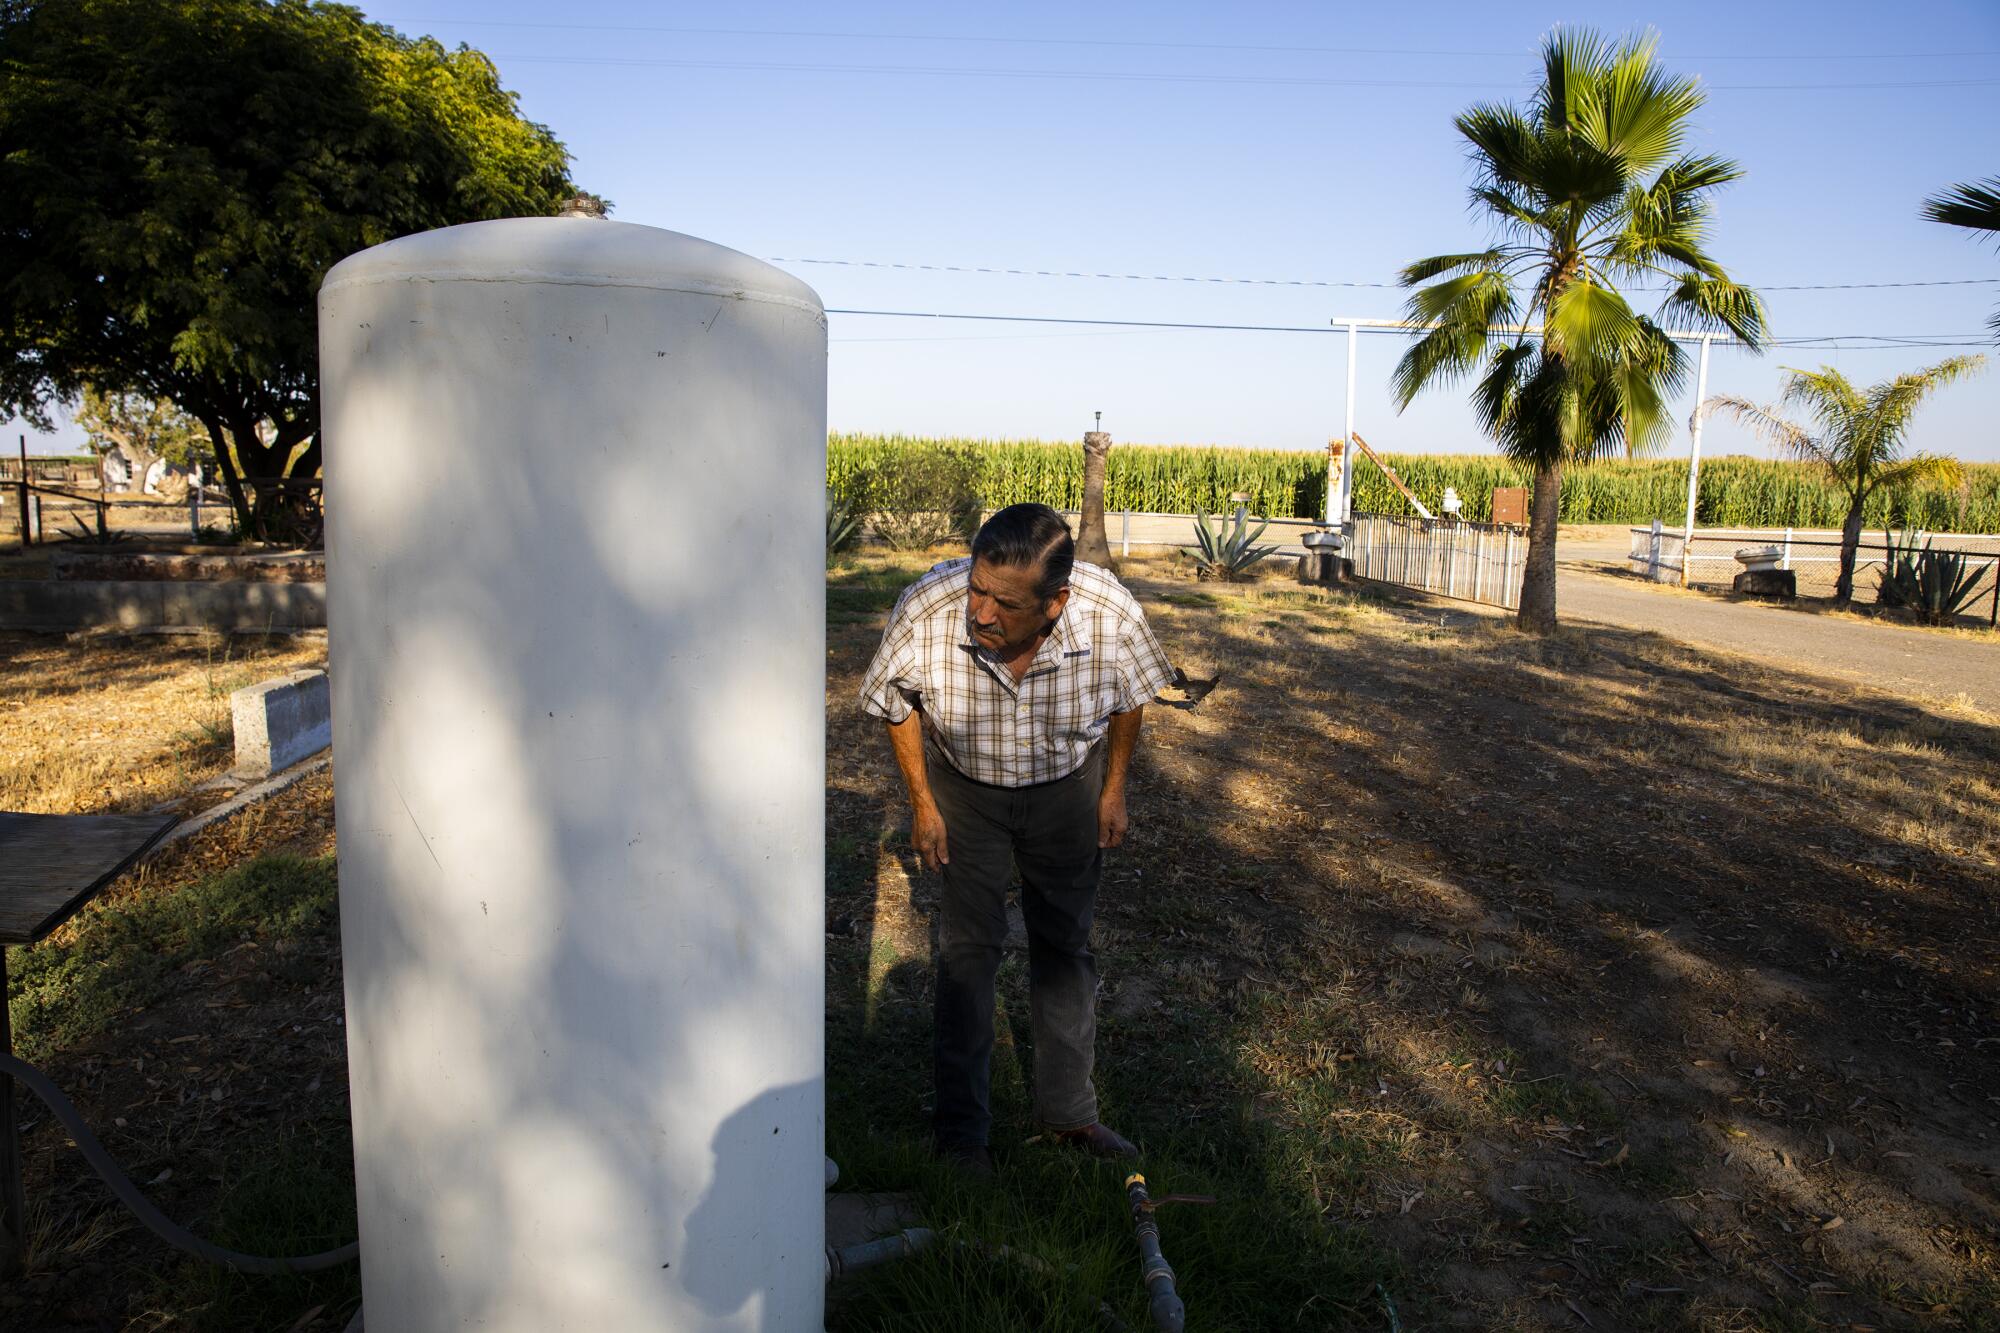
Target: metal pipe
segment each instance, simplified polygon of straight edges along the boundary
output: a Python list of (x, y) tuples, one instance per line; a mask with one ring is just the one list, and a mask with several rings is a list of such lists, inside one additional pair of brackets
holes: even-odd
[(1697, 483), (1702, 427), (1708, 406), (1706, 398), (1706, 386), (1712, 337), (1704, 335), (1701, 340), (1695, 398), (1696, 405), (1690, 421), (1691, 447), (1685, 515), (1680, 585), (1686, 588), (1693, 541), (1696, 511)]
[(937, 1234), (930, 1228), (914, 1227), (886, 1237), (838, 1249), (830, 1246), (826, 1248), (826, 1275), (829, 1282), (846, 1275), (897, 1260), (914, 1256), (934, 1243)]
[(1142, 1277), (1150, 1294), (1150, 1309), (1155, 1326), (1164, 1333), (1181, 1333), (1185, 1323), (1185, 1308), (1175, 1288), (1175, 1276), (1161, 1250), (1158, 1226), (1153, 1216), (1153, 1207), (1143, 1175), (1134, 1172), (1125, 1182), (1128, 1199), (1135, 1227), (1135, 1234), (1142, 1261)]

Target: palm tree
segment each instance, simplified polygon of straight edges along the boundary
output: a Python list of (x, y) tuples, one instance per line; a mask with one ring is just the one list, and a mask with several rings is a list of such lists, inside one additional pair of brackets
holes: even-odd
[(1844, 604), (1852, 599), (1855, 563), (1867, 499), (1880, 488), (1894, 489), (1930, 482), (1951, 486), (1960, 479), (1960, 466), (1953, 458), (1925, 453), (1902, 453), (1909, 422), (1919, 404), (1934, 391), (1983, 367), (1984, 356), (1954, 356), (1926, 369), (1908, 373), (1861, 391), (1832, 366), (1811, 372), (1789, 368), (1780, 403), (1805, 409), (1816, 430), (1781, 417), (1778, 406), (1759, 406), (1739, 397), (1724, 395), (1711, 398), (1708, 404), (1731, 412), (1788, 455), (1817, 464), (1848, 495), (1849, 505), (1843, 528), (1835, 603)]
[[(1933, 196), (1925, 201), (1924, 214), (1930, 220), (1986, 233), (1990, 236), (2000, 237), (2000, 176), (1981, 182), (1954, 185), (1948, 192)], [(1989, 319), (1989, 326), (2000, 340), (2000, 310)]]
[[(1683, 356), (1657, 319), (1728, 333), (1754, 349), (1764, 334), (1764, 311), (1754, 292), (1733, 282), (1704, 249), (1712, 191), (1742, 174), (1730, 160), (1683, 151), (1691, 116), (1706, 100), (1694, 80), (1664, 73), (1655, 63), (1652, 34), (1612, 42), (1584, 30), (1558, 30), (1543, 43), (1544, 80), (1529, 106), (1478, 104), (1456, 118), (1477, 172), (1471, 201), (1497, 225), (1500, 239), (1485, 251), (1425, 258), (1402, 270), (1403, 285), (1416, 288), (1407, 305), (1413, 319), (1435, 326), (1399, 361), (1392, 382), (1401, 407), (1427, 388), (1473, 375), (1474, 411), (1506, 455), (1534, 469), (1530, 540), (1519, 618), (1523, 628), (1547, 633), (1555, 628), (1555, 550), (1562, 470), (1615, 453), (1627, 437), (1642, 444), (1657, 434), (1667, 398), (1685, 379)], [(1654, 318), (1634, 313), (1616, 283), (1664, 280), (1667, 294)]]

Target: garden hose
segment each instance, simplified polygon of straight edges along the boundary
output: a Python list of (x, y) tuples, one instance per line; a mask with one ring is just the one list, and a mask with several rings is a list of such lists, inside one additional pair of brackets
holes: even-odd
[(1135, 1234), (1142, 1261), (1142, 1276), (1150, 1295), (1150, 1309), (1155, 1326), (1164, 1333), (1180, 1333), (1184, 1327), (1185, 1307), (1175, 1288), (1175, 1274), (1161, 1251), (1159, 1229), (1153, 1215), (1155, 1206), (1149, 1195), (1145, 1178), (1142, 1174), (1134, 1173), (1124, 1181), (1135, 1228)]
[(358, 1242), (316, 1254), (289, 1259), (248, 1255), (214, 1245), (173, 1222), (146, 1197), (109, 1155), (70, 1100), (41, 1071), (11, 1055), (0, 1054), (0, 1073), (10, 1075), (38, 1097), (69, 1132), (82, 1154), (119, 1200), (158, 1238), (191, 1255), (240, 1272), (264, 1275), (291, 1274), (321, 1271), (354, 1261), (359, 1255)]

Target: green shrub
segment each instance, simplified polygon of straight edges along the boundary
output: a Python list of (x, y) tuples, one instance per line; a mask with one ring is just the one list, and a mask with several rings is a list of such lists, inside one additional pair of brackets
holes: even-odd
[(834, 490), (845, 490), (849, 502), (872, 514), (877, 535), (896, 550), (921, 550), (952, 540), (969, 541), (979, 523), (981, 459), (976, 451), (957, 444), (933, 443), (906, 449), (874, 466), (848, 474)]

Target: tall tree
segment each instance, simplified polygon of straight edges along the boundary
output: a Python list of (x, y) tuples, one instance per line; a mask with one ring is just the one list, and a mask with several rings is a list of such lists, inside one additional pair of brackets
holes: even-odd
[[(1984, 233), (2000, 240), (2000, 175), (1981, 182), (1959, 184), (1925, 201), (1924, 216), (1934, 221)], [(2000, 341), (2000, 309), (1987, 322)]]
[[(1470, 198), (1498, 232), (1488, 250), (1423, 258), (1402, 271), (1411, 318), (1436, 326), (1401, 357), (1391, 382), (1401, 407), (1428, 388), (1475, 376), (1472, 399), (1479, 420), (1505, 454), (1534, 469), (1528, 555), (1518, 621), (1526, 629), (1549, 633), (1556, 625), (1555, 551), (1563, 471), (1615, 453), (1628, 437), (1642, 444), (1657, 433), (1669, 396), (1685, 379), (1684, 358), (1665, 330), (1675, 324), (1729, 333), (1754, 348), (1764, 336), (1765, 314), (1755, 293), (1733, 281), (1705, 251), (1711, 192), (1742, 174), (1728, 159), (1685, 151), (1691, 117), (1705, 100), (1695, 80), (1666, 73), (1654, 62), (1655, 36), (1610, 41), (1586, 30), (1559, 29), (1543, 43), (1543, 82), (1527, 107), (1481, 103), (1456, 118), (1476, 172)], [(1654, 317), (1634, 313), (1617, 284), (1665, 281), (1668, 290)]]
[(1789, 368), (1780, 404), (1803, 408), (1813, 423), (1809, 428), (1784, 417), (1779, 406), (1759, 406), (1738, 396), (1720, 395), (1709, 401), (1753, 427), (1777, 448), (1793, 457), (1817, 464), (1848, 495), (1849, 507), (1844, 521), (1835, 601), (1843, 605), (1852, 599), (1855, 565), (1866, 502), (1877, 491), (1926, 483), (1955, 484), (1960, 476), (1960, 465), (1952, 458), (1922, 452), (1905, 454), (1904, 447), (1910, 421), (1921, 402), (1937, 390), (1984, 367), (1983, 356), (1958, 356), (1861, 390), (1830, 365), (1811, 372)]
[(403, 36), (344, 6), (293, 0), (5, 0), (0, 9), (0, 409), (44, 420), (47, 407), (90, 383), (174, 402), (203, 425), (245, 529), (258, 534), (275, 520), (287, 480), (319, 471), (315, 297), (323, 273), (347, 254), (413, 231), (501, 216), (552, 214), (573, 192), (564, 149), (545, 127), (523, 120), (489, 60), (476, 51)]

